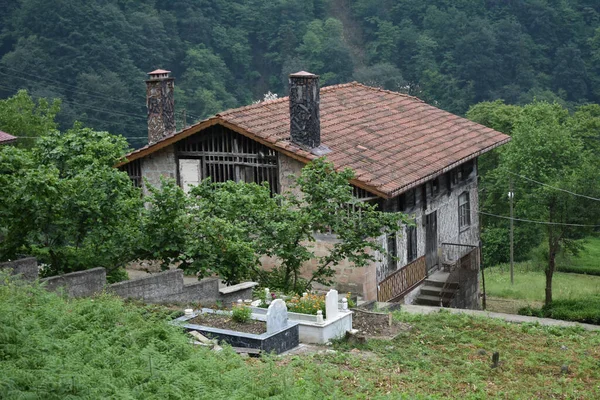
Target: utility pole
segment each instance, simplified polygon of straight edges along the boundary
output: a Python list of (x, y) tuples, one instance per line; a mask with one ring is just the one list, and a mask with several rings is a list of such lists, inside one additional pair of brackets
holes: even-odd
[(183, 109), (182, 114), (183, 124), (183, 128), (184, 130), (187, 126), (186, 115), (186, 109)]
[(514, 225), (513, 200), (514, 196), (513, 187), (513, 181), (511, 177), (510, 182), (510, 187), (508, 195), (510, 200), (510, 275), (511, 285), (514, 285)]

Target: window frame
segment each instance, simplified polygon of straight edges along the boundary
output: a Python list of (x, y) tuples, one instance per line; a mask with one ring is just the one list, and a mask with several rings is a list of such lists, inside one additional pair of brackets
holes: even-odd
[(418, 258), (418, 240), (416, 220), (415, 221), (415, 225), (406, 225), (406, 239), (407, 237), (406, 246), (407, 264), (408, 264), (414, 261)]
[(463, 191), (458, 197), (458, 223), (459, 231), (461, 232), (471, 227), (470, 198), (470, 191)]

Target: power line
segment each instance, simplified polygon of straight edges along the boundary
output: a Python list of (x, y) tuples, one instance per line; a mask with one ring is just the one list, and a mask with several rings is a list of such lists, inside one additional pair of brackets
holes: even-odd
[(546, 225), (560, 226), (583, 227), (600, 227), (600, 225), (574, 224), (545, 221), (532, 220), (516, 218), (507, 217), (507, 216), (498, 215), (481, 211), (475, 211), (480, 214), (494, 217), (509, 220), (531, 223)]
[[(70, 84), (34, 75), (22, 71), (18, 71), (5, 66), (0, 66), (0, 68), (5, 68), (24, 75), (30, 76), (32, 78), (26, 78), (21, 76), (10, 74), (5, 73), (0, 71), (0, 74), (11, 77), (15, 77), (22, 80), (35, 83), (40, 83), (37, 81), (42, 80), (55, 83), (56, 84), (45, 84), (45, 85), (56, 88), (86, 95), (104, 100), (130, 105), (137, 107), (141, 107), (141, 104), (131, 103), (126, 101), (113, 98), (103, 95), (98, 92), (92, 92), (83, 90), (75, 85)], [(70, 87), (74, 89), (68, 88)]]
[(521, 175), (508, 171), (506, 171), (510, 174), (521, 178), (535, 183), (541, 185), (560, 191), (579, 197), (580, 197), (596, 201), (600, 201), (600, 199), (572, 192), (565, 189), (560, 188), (549, 185)]

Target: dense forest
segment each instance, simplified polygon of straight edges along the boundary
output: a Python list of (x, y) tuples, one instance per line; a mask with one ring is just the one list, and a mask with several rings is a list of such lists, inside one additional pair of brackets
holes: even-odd
[(600, 3), (594, 0), (176, 0), (169, 1), (93, 0), (82, 2), (71, 0), (23, 0), (0, 3), (0, 99), (14, 95), (20, 89), (26, 89), (35, 97), (62, 99), (57, 121), (65, 129), (77, 119), (94, 128), (128, 136), (131, 146), (142, 146), (146, 140), (144, 73), (159, 67), (174, 71), (178, 117), (186, 110), (188, 124), (224, 109), (260, 100), (267, 91), (285, 96), (288, 73), (304, 69), (321, 75), (323, 86), (355, 80), (371, 85), (407, 92), (449, 111), (464, 115), (470, 106), (485, 100), (503, 99), (509, 104), (527, 104), (535, 98), (556, 101), (571, 110), (584, 103), (600, 103)]

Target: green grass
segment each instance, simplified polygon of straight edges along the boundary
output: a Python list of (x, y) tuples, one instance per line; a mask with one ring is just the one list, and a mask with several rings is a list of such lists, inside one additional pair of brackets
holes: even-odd
[(560, 260), (557, 267), (558, 271), (563, 272), (577, 273), (593, 275), (600, 275), (600, 238), (596, 237), (592, 237), (585, 239), (583, 249), (575, 256), (568, 256)]
[[(228, 348), (218, 353), (192, 346), (184, 333), (165, 322), (169, 311), (156, 307), (141, 307), (106, 295), (91, 299), (67, 300), (36, 287), (24, 286), (9, 281), (0, 288), (0, 399), (36, 398), (51, 399), (109, 398), (146, 399), (386, 399), (462, 398), (467, 399), (506, 398), (600, 398), (600, 333), (571, 328), (565, 329), (532, 325), (511, 325), (501, 321), (446, 313), (418, 316), (395, 312), (394, 319), (412, 327), (393, 340), (375, 340), (359, 345), (357, 350), (346, 342), (334, 343), (335, 352), (327, 351), (306, 355), (243, 360)], [(493, 351), (500, 351), (500, 367), (495, 369), (489, 368)], [(560, 370), (562, 365), (568, 365), (569, 373), (562, 374)]]
[[(485, 270), (486, 293), (490, 296), (533, 301), (543, 301), (545, 297), (545, 276), (543, 271), (532, 271), (533, 268), (529, 262), (515, 264), (514, 285), (510, 284), (510, 274), (507, 266), (505, 265), (489, 268)], [(564, 300), (580, 298), (584, 298), (589, 296), (600, 295), (600, 276), (591, 276), (567, 273), (555, 272), (553, 279), (553, 300)]]

